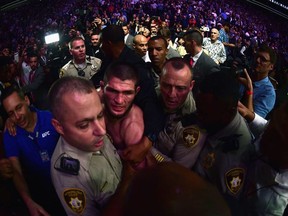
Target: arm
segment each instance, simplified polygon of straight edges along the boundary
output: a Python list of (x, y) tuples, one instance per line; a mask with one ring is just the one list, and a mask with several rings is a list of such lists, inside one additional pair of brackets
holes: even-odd
[(218, 62), (222, 64), (223, 63), (226, 61), (227, 56), (226, 55), (226, 51), (224, 46), (222, 42), (221, 44), (221, 47), (220, 52), (218, 56), (219, 56)]
[(31, 198), (27, 184), (25, 179), (24, 178), (19, 160), (17, 157), (10, 157), (9, 159), (11, 163), (14, 170), (14, 174), (13, 178), (14, 184), (18, 192), (22, 198), (27, 207), (29, 211), (32, 216), (49, 216), (49, 214), (39, 205)]
[(13, 177), (13, 168), (11, 162), (7, 159), (4, 158), (0, 160), (0, 178), (4, 180), (9, 179)]
[(248, 123), (249, 128), (255, 137), (256, 138), (260, 137), (259, 136), (264, 130), (268, 121), (252, 111), (245, 106), (240, 102), (238, 102), (238, 111), (241, 115)]
[(243, 69), (245, 76), (243, 77), (239, 76), (238, 79), (239, 82), (245, 87), (246, 91), (243, 96), (242, 101), (243, 105), (249, 109), (252, 113), (254, 111), (253, 104), (253, 88), (252, 81), (246, 69)]
[(144, 127), (143, 114), (140, 108), (135, 105), (133, 105), (132, 109), (131, 109), (127, 120), (125, 120), (121, 126), (122, 130), (121, 131), (121, 136), (126, 146), (130, 146), (138, 143), (142, 139), (144, 131)]

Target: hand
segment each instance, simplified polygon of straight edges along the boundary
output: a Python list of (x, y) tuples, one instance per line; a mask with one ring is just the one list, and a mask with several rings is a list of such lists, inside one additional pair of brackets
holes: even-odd
[(130, 162), (133, 164), (136, 164), (142, 162), (145, 158), (152, 144), (150, 140), (146, 137), (143, 137), (139, 143), (134, 145), (128, 146), (127, 146), (125, 150), (124, 149), (121, 155), (122, 159)]
[(94, 24), (94, 21), (97, 25), (101, 25), (102, 21), (100, 18), (95, 18), (93, 22)]
[(252, 81), (246, 69), (244, 67), (243, 72), (244, 70), (244, 74), (245, 76), (244, 77), (238, 76), (238, 81), (245, 86), (246, 90), (252, 92), (253, 92), (253, 88)]
[(247, 122), (249, 122), (253, 121), (255, 117), (255, 113), (254, 112), (250, 110), (244, 105), (239, 101), (238, 102), (238, 111), (241, 115), (241, 116), (247, 120)]
[(9, 179), (13, 177), (13, 168), (11, 162), (7, 159), (1, 159), (0, 162), (0, 174), (1, 178), (5, 179)]
[(16, 136), (16, 127), (14, 122), (9, 118), (8, 118), (5, 123), (5, 130), (7, 129), (10, 135), (12, 136)]
[(30, 200), (30, 201), (27, 205), (28, 208), (31, 216), (50, 216), (49, 213), (48, 213), (38, 204), (32, 200)]

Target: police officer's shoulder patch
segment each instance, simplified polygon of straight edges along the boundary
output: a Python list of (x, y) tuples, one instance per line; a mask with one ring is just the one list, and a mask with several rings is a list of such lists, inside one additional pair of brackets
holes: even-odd
[(62, 78), (63, 77), (65, 72), (64, 68), (61, 68), (59, 72), (59, 78)]
[(234, 169), (230, 169), (225, 175), (225, 179), (226, 185), (230, 192), (234, 195), (236, 195), (241, 189), (244, 183), (245, 171), (243, 168), (232, 168)]
[(199, 139), (200, 133), (199, 129), (195, 127), (187, 127), (183, 130), (182, 137), (184, 141), (184, 145), (188, 148), (191, 148), (196, 146)]
[(63, 193), (63, 197), (65, 202), (69, 208), (71, 210), (75, 213), (80, 214), (82, 214), (86, 206), (86, 196), (84, 191), (80, 189), (76, 188), (68, 188), (70, 189), (66, 189)]

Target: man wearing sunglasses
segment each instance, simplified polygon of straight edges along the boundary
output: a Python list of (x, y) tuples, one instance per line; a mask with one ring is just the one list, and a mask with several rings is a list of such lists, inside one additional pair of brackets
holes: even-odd
[(82, 37), (74, 37), (69, 43), (69, 51), (73, 58), (72, 60), (71, 60), (65, 65), (60, 69), (59, 78), (63, 77), (64, 76), (78, 76), (83, 77), (89, 79), (95, 74), (98, 72), (101, 66), (101, 60), (95, 57), (86, 55), (86, 50), (85, 43)]

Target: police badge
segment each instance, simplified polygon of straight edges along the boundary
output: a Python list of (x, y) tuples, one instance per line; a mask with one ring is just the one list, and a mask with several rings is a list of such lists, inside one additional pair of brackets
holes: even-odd
[(225, 174), (225, 179), (226, 185), (230, 192), (234, 195), (235, 195), (239, 192), (242, 187), (244, 183), (245, 170), (242, 168), (234, 168), (230, 170)]
[(199, 129), (192, 127), (188, 127), (183, 130), (183, 137), (182, 137), (184, 141), (184, 145), (188, 148), (195, 147), (198, 141), (200, 134), (200, 133)]

